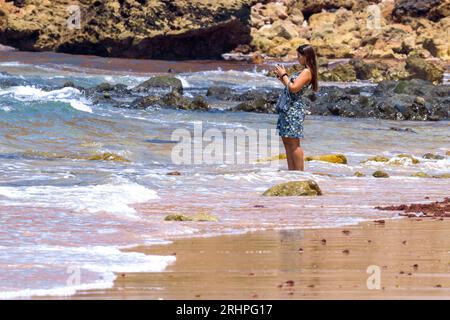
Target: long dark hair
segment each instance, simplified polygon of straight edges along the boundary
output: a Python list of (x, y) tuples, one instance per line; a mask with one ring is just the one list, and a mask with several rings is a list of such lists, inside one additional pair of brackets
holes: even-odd
[(305, 57), (306, 62), (306, 66), (311, 70), (312, 76), (311, 82), (313, 87), (313, 89), (315, 92), (319, 90), (318, 81), (318, 74), (316, 56), (315, 52), (312, 46), (308, 44), (303, 44), (305, 45), (300, 45), (297, 49), (297, 50), (301, 55)]

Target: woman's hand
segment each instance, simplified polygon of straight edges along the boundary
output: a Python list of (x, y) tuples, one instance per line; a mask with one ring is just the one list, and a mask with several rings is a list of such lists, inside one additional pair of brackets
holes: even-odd
[(276, 73), (278, 78), (281, 79), (281, 75), (282, 77), (285, 73), (286, 75), (286, 70), (284, 66), (282, 65), (277, 65), (275, 69), (275, 73)]

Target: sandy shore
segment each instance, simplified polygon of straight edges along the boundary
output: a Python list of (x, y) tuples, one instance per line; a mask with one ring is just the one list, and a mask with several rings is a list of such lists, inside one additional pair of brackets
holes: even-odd
[[(384, 223), (368, 222), (349, 227), (326, 229), (262, 231), (241, 235), (176, 240), (173, 244), (138, 248), (132, 250), (151, 254), (176, 255), (177, 261), (164, 272), (157, 273), (119, 274), (113, 289), (80, 292), (72, 299), (234, 299), (338, 299), (427, 298), (450, 298), (450, 220), (403, 218), (396, 220), (388, 220)], [(369, 265), (376, 273), (371, 275), (366, 272)], [(367, 280), (370, 276), (373, 281), (369, 281), (373, 289), (368, 289)], [(380, 277), (375, 278), (378, 269)]]

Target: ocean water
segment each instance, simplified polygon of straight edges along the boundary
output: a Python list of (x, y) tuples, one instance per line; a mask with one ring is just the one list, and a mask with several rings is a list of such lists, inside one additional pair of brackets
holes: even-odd
[[(107, 104), (94, 104), (75, 88), (59, 88), (66, 80), (87, 88), (103, 82), (123, 83), (131, 88), (152, 76), (173, 68), (184, 87), (186, 97), (204, 93), (210, 85), (223, 85), (242, 92), (251, 89), (263, 90), (279, 87), (278, 82), (265, 76), (265, 71), (243, 63), (215, 62), (169, 62), (117, 59), (50, 54), (22, 53), (0, 53), (0, 79), (0, 299), (50, 295), (69, 295), (80, 289), (111, 287), (118, 272), (160, 272), (177, 259), (173, 256), (151, 256), (119, 250), (137, 245), (165, 243), (175, 238), (239, 233), (270, 228), (321, 228), (353, 224), (367, 220), (398, 217), (398, 212), (376, 210), (373, 206), (441, 200), (450, 193), (450, 179), (410, 177), (412, 173), (421, 171), (433, 175), (450, 173), (450, 157), (445, 155), (450, 148), (449, 121), (423, 122), (341, 118), (306, 115), (305, 138), (301, 142), (306, 154), (344, 153), (349, 161), (347, 165), (315, 161), (305, 162), (305, 172), (288, 172), (284, 161), (259, 161), (177, 164), (174, 160), (174, 132), (187, 132), (193, 136), (199, 123), (201, 136), (210, 131), (225, 137), (228, 129), (244, 136), (251, 130), (262, 132), (275, 128), (277, 115), (223, 111), (234, 102), (211, 101), (212, 111), (204, 112), (151, 108), (144, 110), (120, 109)], [(278, 183), (313, 178), (325, 194), (319, 197), (274, 198), (260, 196), (266, 189)], [(217, 222), (172, 222), (163, 220), (169, 214), (194, 214), (207, 213), (217, 217)], [(223, 157), (239, 154), (258, 159), (267, 157), (262, 149), (253, 154), (252, 142), (237, 141), (236, 150), (225, 149)], [(388, 163), (360, 162), (375, 154), (394, 158)], [(271, 155), (283, 152), (280, 141), (272, 136)], [(388, 172), (390, 179), (377, 179), (370, 175), (378, 168)], [(428, 152), (444, 155), (444, 160), (431, 160), (421, 157)], [(405, 152), (421, 160), (417, 165), (405, 158), (394, 157)], [(116, 155), (116, 160), (97, 160), (106, 154)], [(390, 130), (390, 127), (411, 128), (415, 132)], [(366, 177), (354, 177), (356, 170), (365, 173)], [(192, 154), (199, 150), (199, 145), (192, 145)], [(177, 170), (181, 175), (166, 175)], [(205, 150), (206, 140), (199, 151)]]

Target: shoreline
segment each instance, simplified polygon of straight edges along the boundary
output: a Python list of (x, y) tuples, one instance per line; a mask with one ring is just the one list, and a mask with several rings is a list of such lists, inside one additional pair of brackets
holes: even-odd
[[(372, 221), (344, 227), (317, 229), (293, 229), (256, 231), (244, 234), (179, 239), (165, 245), (141, 246), (124, 250), (159, 255), (176, 255), (177, 260), (162, 272), (118, 274), (112, 289), (78, 291), (75, 295), (67, 297), (33, 297), (37, 299), (214, 299), (407, 299), (450, 298), (450, 266), (448, 254), (450, 240), (447, 236), (450, 230), (450, 219), (418, 218), (402, 218), (376, 222)], [(380, 289), (368, 290), (368, 268), (378, 268), (380, 273)]]

